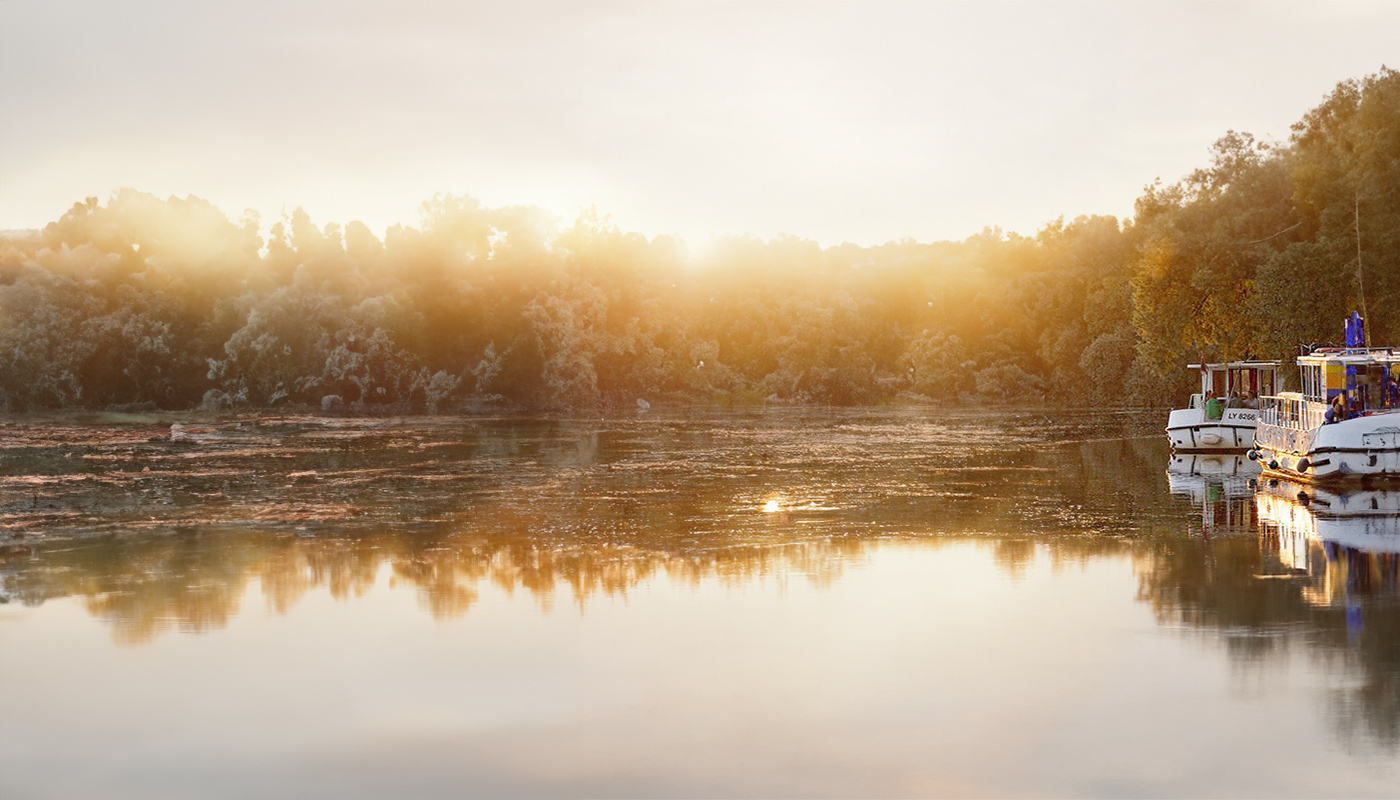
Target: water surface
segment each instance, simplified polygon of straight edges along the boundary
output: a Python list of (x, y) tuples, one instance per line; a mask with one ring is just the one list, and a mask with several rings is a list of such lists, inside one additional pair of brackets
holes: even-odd
[(673, 412), (598, 418), (341, 420), (266, 418), (190, 421), (15, 419), (0, 428), (0, 726), (0, 797), (913, 796), (1393, 796), (1400, 751), (1400, 614), (1395, 579), (1400, 523), (1394, 495), (1298, 498), (1298, 487), (1260, 486), (1247, 461), (1171, 457), (1155, 414), (943, 412), (895, 409)]

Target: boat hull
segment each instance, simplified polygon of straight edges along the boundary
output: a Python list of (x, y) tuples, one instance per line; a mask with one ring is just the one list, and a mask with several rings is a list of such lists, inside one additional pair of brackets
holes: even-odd
[(1254, 409), (1240, 408), (1225, 409), (1220, 420), (1206, 420), (1204, 409), (1189, 408), (1170, 411), (1166, 434), (1173, 450), (1180, 452), (1245, 452), (1254, 446), (1257, 421), (1257, 413)]
[(1302, 430), (1261, 422), (1256, 433), (1256, 447), (1250, 454), (1259, 461), (1264, 474), (1313, 483), (1375, 478), (1400, 480), (1400, 413), (1391, 412), (1373, 414)]

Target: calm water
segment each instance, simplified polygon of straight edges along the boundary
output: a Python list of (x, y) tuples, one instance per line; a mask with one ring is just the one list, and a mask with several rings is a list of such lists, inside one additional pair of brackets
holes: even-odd
[(584, 419), (323, 420), (278, 417), (194, 423), (17, 419), (0, 426), (0, 798), (115, 798), (577, 796), (1395, 796), (1400, 782), (1400, 496), (1382, 491), (1339, 497), (1258, 482), (1247, 461), (1171, 457), (1156, 414), (937, 413), (929, 410), (872, 409), (847, 411), (666, 412)]

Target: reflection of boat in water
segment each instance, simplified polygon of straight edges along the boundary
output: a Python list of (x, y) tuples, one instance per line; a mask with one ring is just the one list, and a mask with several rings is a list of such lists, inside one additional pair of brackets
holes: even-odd
[(1334, 492), (1314, 485), (1285, 480), (1266, 480), (1261, 487), (1258, 496), (1261, 520), (1287, 527), (1321, 541), (1379, 551), (1400, 553), (1400, 492), (1388, 490)]
[(1297, 358), (1302, 391), (1262, 398), (1255, 448), (1250, 454), (1263, 462), (1265, 473), (1307, 481), (1333, 481), (1351, 477), (1400, 476), (1400, 354), (1393, 348), (1364, 347), (1363, 320), (1354, 313), (1346, 325), (1346, 347), (1317, 348)]
[(1338, 492), (1301, 482), (1273, 479), (1262, 481), (1255, 499), (1267, 549), (1273, 551), (1287, 574), (1315, 578), (1315, 584), (1304, 593), (1304, 599), (1316, 605), (1337, 605), (1356, 594), (1400, 594), (1400, 492), (1389, 490)]
[(1280, 365), (1275, 361), (1238, 361), (1234, 362), (1191, 364), (1191, 368), (1200, 370), (1201, 392), (1192, 395), (1187, 407), (1170, 411), (1166, 432), (1172, 448), (1179, 452), (1224, 451), (1244, 452), (1254, 445), (1257, 414), (1257, 397), (1274, 393), (1276, 368)]
[(1202, 507), (1202, 531), (1228, 532), (1232, 529), (1239, 533), (1253, 532), (1256, 523), (1253, 497), (1260, 468), (1256, 463), (1238, 454), (1212, 453), (1173, 453), (1167, 468), (1168, 487), (1172, 494), (1189, 498), (1195, 504)]
[(1255, 482), (1260, 474), (1260, 468), (1258, 464), (1239, 454), (1209, 454), (1177, 453), (1171, 456), (1167, 472), (1169, 489), (1172, 494), (1187, 496), (1197, 503), (1205, 502), (1208, 498), (1217, 499), (1224, 497), (1247, 497), (1253, 495)]

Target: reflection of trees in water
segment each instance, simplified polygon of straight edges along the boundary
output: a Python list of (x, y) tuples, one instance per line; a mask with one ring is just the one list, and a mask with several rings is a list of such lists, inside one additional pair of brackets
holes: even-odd
[(1014, 580), (1019, 580), (1025, 577), (1032, 566), (1044, 559), (1052, 570), (1057, 572), (1072, 567), (1083, 567), (1096, 559), (1120, 555), (1131, 550), (1131, 542), (1115, 538), (1096, 536), (1083, 536), (1073, 537), (1063, 536), (1040, 538), (997, 538), (990, 540), (989, 546), (993, 560), (1005, 575)]
[(995, 563), (1009, 576), (1015, 578), (1022, 578), (1035, 560), (1038, 548), (1036, 541), (1032, 539), (1008, 539), (996, 539), (992, 545), (992, 553)]
[(1147, 542), (1135, 551), (1134, 562), (1138, 577), (1138, 598), (1151, 606), (1159, 623), (1169, 627), (1187, 627), (1225, 631), (1224, 643), (1232, 654), (1245, 658), (1257, 657), (1281, 647), (1286, 623), (1311, 617), (1309, 607), (1301, 600), (1297, 586), (1284, 579), (1256, 579), (1263, 571), (1263, 557), (1257, 540), (1252, 538), (1168, 539)]
[(1314, 544), (1310, 580), (1302, 595), (1314, 606), (1329, 610), (1329, 626), (1316, 633), (1329, 658), (1341, 664), (1349, 673), (1359, 673), (1360, 681), (1350, 681), (1333, 691), (1328, 712), (1334, 728), (1342, 739), (1353, 745), (1363, 740), (1377, 742), (1388, 748), (1400, 748), (1400, 608), (1397, 575), (1400, 559), (1395, 553), (1373, 552), (1332, 543)]
[(88, 612), (111, 622), (118, 643), (139, 643), (149, 640), (155, 633), (173, 628), (191, 632), (201, 632), (221, 628), (238, 609), (248, 575), (258, 564), (249, 549), (210, 547), (206, 538), (195, 535), (144, 537), (136, 543), (113, 539), (100, 542), (75, 544), (53, 553), (42, 553), (22, 547), (10, 547), (2, 557), (11, 573), (4, 582), (10, 594), (27, 605), (72, 595), (83, 598)]
[[(379, 532), (346, 537), (311, 537), (282, 532), (220, 530), (127, 538), (109, 537), (57, 547), (13, 546), (0, 553), (0, 576), (13, 600), (31, 605), (63, 597), (81, 597), (88, 612), (110, 624), (118, 643), (138, 646), (170, 630), (198, 633), (224, 628), (237, 614), (254, 585), (272, 611), (286, 614), (311, 591), (324, 590), (338, 601), (367, 595), (387, 567), (391, 587), (417, 589), (424, 609), (438, 620), (466, 615), (479, 600), (484, 582), (511, 594), (522, 589), (548, 609), (563, 595), (582, 608), (593, 598), (624, 595), (646, 581), (660, 577), (691, 586), (712, 579), (731, 585), (798, 580), (826, 589), (841, 577), (845, 568), (890, 539), (802, 535), (789, 529), (758, 540), (747, 537), (697, 544), (660, 539), (585, 543), (522, 534), (497, 520), (493, 533), (475, 529), (419, 534)], [(997, 565), (1014, 578), (1042, 558), (1056, 569), (1127, 551), (1129, 542), (1093, 536), (1052, 540), (981, 538)], [(969, 540), (960, 538), (921, 538), (918, 546), (932, 548)]]
[(1332, 674), (1354, 675), (1335, 691), (1329, 710), (1343, 739), (1400, 746), (1400, 625), (1395, 556), (1317, 546), (1283, 564), (1279, 529), (1242, 527), (1237, 498), (1204, 493), (1209, 509), (1169, 493), (1163, 438), (1104, 438), (1105, 415), (1067, 423), (1034, 415), (1017, 421), (1043, 427), (980, 426), (985, 417), (952, 420), (848, 412), (830, 417), (811, 412), (698, 419), (652, 417), (601, 422), (530, 419), (397, 426), (359, 421), (271, 421), (214, 432), (202, 443), (152, 442), (150, 429), (124, 436), (34, 428), (38, 440), (11, 447), (10, 462), (51, 483), (0, 483), (0, 514), (83, 513), (108, 522), (101, 532), (157, 516), (145, 533), (49, 543), (16, 540), (0, 551), (0, 595), (28, 604), (76, 596), (125, 643), (143, 643), (169, 630), (205, 631), (225, 626), (256, 584), (271, 610), (284, 614), (312, 590), (343, 599), (365, 594), (387, 573), (391, 585), (416, 589), (425, 610), (441, 620), (471, 612), (486, 585), (527, 593), (546, 606), (565, 596), (581, 606), (595, 598), (621, 595), (650, 580), (747, 582), (801, 580), (827, 586), (886, 537), (917, 537), (929, 548), (975, 535), (1005, 574), (1018, 579), (1043, 559), (1055, 569), (1131, 553), (1138, 576), (1138, 598), (1152, 607), (1160, 623), (1218, 634), (1237, 664), (1251, 665), (1305, 651)]
[(1353, 745), (1366, 741), (1374, 741), (1387, 748), (1400, 748), (1400, 638), (1400, 607), (1367, 607), (1362, 612), (1365, 618), (1359, 631), (1354, 628), (1347, 632), (1327, 631), (1325, 646), (1353, 672), (1360, 672), (1360, 682), (1333, 689), (1329, 704), (1329, 717), (1335, 730), (1343, 741)]
[(1267, 661), (1304, 651), (1325, 674), (1343, 676), (1340, 687), (1332, 691), (1327, 712), (1340, 739), (1354, 745), (1366, 740), (1387, 748), (1400, 747), (1400, 614), (1395, 579), (1396, 556), (1322, 545), (1314, 541), (1306, 560), (1279, 557), (1293, 547), (1275, 526), (1261, 525), (1256, 536), (1209, 539), (1171, 539), (1144, 543), (1134, 553), (1140, 600), (1149, 603), (1161, 625), (1218, 632), (1230, 657), (1243, 666), (1261, 666)]
[[(1093, 534), (1120, 529), (1142, 508), (1140, 480), (1162, 480), (1146, 463), (1159, 460), (1160, 442), (1097, 439), (1135, 422), (1109, 413), (1022, 414), (1008, 427), (1001, 416), (893, 411), (780, 411), (562, 420), (537, 417), (411, 422), (260, 417), (184, 428), (178, 442), (168, 427), (20, 425), (0, 445), (24, 473), (57, 481), (30, 490), (27, 501), (0, 478), (0, 512), (44, 536), (63, 528), (41, 520), (32, 505), (71, 515), (74, 533), (123, 532), (62, 547), (16, 539), (0, 567), (5, 589), (31, 604), (56, 596), (80, 596), (127, 641), (145, 641), (165, 629), (204, 630), (227, 623), (255, 580), (271, 609), (283, 613), (314, 588), (345, 599), (366, 592), (388, 567), (393, 584), (419, 588), (426, 608), (438, 618), (463, 614), (477, 602), (484, 581), (549, 602), (566, 591), (577, 602), (623, 592), (662, 573), (671, 581), (803, 580), (826, 586), (882, 536), (985, 535), (1008, 574), (1023, 571), (1041, 552), (1060, 560), (1076, 548), (1093, 551)], [(1085, 544), (1038, 547), (1048, 536), (1083, 537)]]
[(822, 586), (834, 581), (848, 562), (859, 557), (871, 543), (847, 538), (775, 538), (766, 542), (733, 542), (703, 547), (657, 548), (655, 542), (567, 543), (506, 533), (444, 532), (434, 534), (372, 533), (352, 537), (316, 538), (276, 533), (225, 530), (123, 539), (113, 537), (54, 548), (12, 546), (0, 554), (0, 571), (6, 592), (13, 599), (33, 606), (54, 598), (80, 596), (89, 612), (111, 624), (118, 643), (141, 644), (168, 630), (203, 632), (224, 627), (239, 611), (239, 605), (255, 580), (272, 611), (284, 614), (310, 591), (324, 588), (337, 600), (366, 595), (387, 565), (392, 585), (417, 588), (426, 609), (438, 620), (467, 613), (479, 599), (482, 582), (489, 582), (510, 593), (523, 588), (548, 607), (564, 591), (582, 607), (591, 597), (619, 595), (662, 573), (675, 580), (697, 584), (705, 579), (739, 582), (796, 575)]

